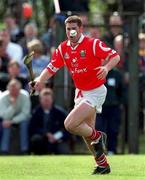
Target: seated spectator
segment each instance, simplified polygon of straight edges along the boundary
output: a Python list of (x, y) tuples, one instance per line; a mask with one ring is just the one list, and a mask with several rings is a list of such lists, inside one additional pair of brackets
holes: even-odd
[(31, 152), (35, 153), (36, 154), (45, 154), (49, 153), (62, 154), (67, 154), (70, 152), (68, 142), (69, 138), (69, 134), (64, 130), (64, 121), (66, 117), (66, 114), (64, 110), (54, 105), (53, 94), (52, 90), (49, 88), (44, 88), (40, 93), (40, 105), (34, 110), (30, 123), (30, 138), (31, 136), (30, 142)]
[(34, 74), (36, 77), (39, 76), (43, 69), (46, 68), (46, 67), (48, 64), (50, 60), (49, 57), (43, 54), (43, 47), (41, 41), (37, 40), (34, 40), (30, 41), (27, 45), (29, 53), (30, 52), (34, 51), (33, 59), (32, 61), (32, 65)]
[[(9, 30), (4, 29), (0, 31), (0, 38), (1, 42), (0, 44), (1, 48), (0, 46), (0, 51), (3, 50), (2, 58), (3, 56), (5, 57), (9, 60), (11, 59), (15, 59), (21, 66), (22, 62), (23, 54), (22, 47), (18, 44), (14, 43), (10, 41), (10, 35), (8, 31)], [(0, 53), (1, 55), (1, 51)]]
[(28, 94), (26, 90), (21, 89), (21, 84), (18, 80), (14, 79), (10, 81), (8, 85), (8, 90), (4, 91), (0, 98), (0, 117), (2, 120), (2, 136), (1, 141), (0, 150), (2, 154), (9, 154), (10, 142), (11, 134), (11, 130), (13, 126), (17, 126), (19, 127), (20, 139), (20, 150), (22, 154), (27, 153), (28, 151), (28, 127), (30, 115), (30, 99)]
[(19, 63), (14, 60), (11, 60), (8, 65), (7, 69), (8, 73), (3, 76), (0, 76), (0, 85), (1, 83), (0, 90), (2, 91), (6, 90), (7, 85), (10, 80), (13, 79), (17, 79), (21, 82), (22, 86), (23, 89), (27, 89), (28, 80), (24, 77), (20, 75), (20, 67)]
[(35, 89), (35, 91), (33, 95), (34, 96), (30, 96), (31, 100), (31, 106), (32, 112), (38, 105), (40, 100), (38, 99), (40, 99), (39, 96), (40, 93), (42, 89), (47, 88), (52, 88), (53, 87), (51, 83), (49, 82), (51, 81), (45, 81), (47, 82), (43, 82), (41, 85), (40, 89), (36, 91)]
[[(35, 77), (39, 76), (43, 69), (46, 68), (47, 64), (48, 65), (50, 59), (49, 58), (49, 57), (43, 54), (43, 47), (41, 41), (34, 39), (36, 40), (33, 40), (28, 43), (27, 44), (28, 51), (30, 52), (34, 51), (34, 53), (32, 61), (33, 72)], [(27, 77), (28, 75), (28, 73), (27, 69), (25, 65), (24, 64), (21, 68), (21, 74)]]
[(24, 29), (25, 36), (26, 44), (31, 41), (35, 39), (39, 39), (37, 38), (38, 34), (38, 30), (36, 25), (32, 23), (29, 23), (28, 25), (27, 23)]
[(38, 37), (38, 30), (36, 25), (32, 23), (28, 23), (30, 24), (26, 24), (24, 28), (24, 36), (19, 42), (20, 45), (22, 46), (24, 55), (26, 55), (28, 53), (27, 44), (29, 42), (35, 39), (38, 39), (37, 35)]
[(4, 23), (6, 24), (6, 28), (7, 28), (10, 34), (11, 41), (15, 43), (19, 43), (18, 42), (24, 35), (24, 34), (20, 28), (19, 27), (17, 23), (16, 22), (16, 18), (11, 14), (6, 14), (4, 18)]

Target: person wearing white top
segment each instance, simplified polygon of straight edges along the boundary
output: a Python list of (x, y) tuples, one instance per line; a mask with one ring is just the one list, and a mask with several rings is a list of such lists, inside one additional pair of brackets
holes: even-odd
[(3, 49), (9, 58), (10, 60), (14, 60), (18, 62), (21, 66), (22, 62), (23, 64), (22, 60), (23, 56), (23, 52), (22, 48), (19, 44), (11, 42), (10, 39), (10, 35), (8, 31), (9, 30), (4, 29), (0, 31), (0, 33), (1, 45)]
[(2, 134), (1, 141), (0, 152), (3, 154), (8, 154), (10, 151), (10, 139), (12, 131), (11, 132), (12, 126), (18, 127), (19, 128), (20, 138), (20, 150), (22, 154), (28, 152), (28, 141), (29, 143), (28, 134), (28, 129), (29, 121), (31, 113), (31, 105), (30, 98), (28, 92), (24, 90), (21, 88), (21, 84), (18, 80), (14, 79), (8, 83), (8, 90), (4, 91), (0, 97), (0, 117), (2, 125)]
[(23, 52), (22, 47), (18, 44), (11, 42), (9, 42), (7, 46), (6, 51), (10, 58), (11, 59), (17, 61), (20, 65), (24, 62), (22, 60), (23, 56)]

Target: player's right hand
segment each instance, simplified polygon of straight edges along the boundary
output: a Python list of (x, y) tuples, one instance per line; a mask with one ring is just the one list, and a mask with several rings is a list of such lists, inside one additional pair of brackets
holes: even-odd
[(29, 87), (31, 94), (32, 92), (35, 93), (35, 86), (34, 88), (35, 84), (35, 81), (30, 81), (29, 83)]
[(106, 66), (100, 66), (94, 69), (99, 71), (97, 73), (97, 78), (101, 80), (105, 79), (109, 71), (108, 70)]
[(37, 78), (33, 81), (29, 82), (29, 87), (31, 91), (38, 91), (39, 92), (42, 88), (42, 82)]

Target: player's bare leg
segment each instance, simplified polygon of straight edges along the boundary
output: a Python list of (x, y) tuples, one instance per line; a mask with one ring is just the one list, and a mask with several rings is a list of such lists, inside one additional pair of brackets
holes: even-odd
[[(70, 132), (76, 135), (78, 135), (86, 137), (90, 137), (92, 134), (93, 129), (85, 122), (85, 120), (90, 118), (90, 117), (94, 115), (95, 111), (95, 109), (88, 105), (84, 103), (81, 104), (72, 110), (67, 117), (64, 123), (66, 129)], [(99, 137), (99, 134), (98, 135)]]
[[(95, 108), (93, 108), (87, 104), (85, 103), (83, 103), (73, 109), (67, 117), (65, 121), (65, 128), (70, 132), (73, 134), (83, 136), (85, 140), (88, 145), (89, 149), (93, 152), (95, 159), (98, 165), (99, 166), (95, 169), (94, 174), (103, 174), (108, 173), (110, 172), (110, 168), (107, 162), (106, 155), (105, 157), (103, 146), (104, 141), (103, 140), (104, 136), (103, 133), (101, 133), (95, 130), (94, 125), (93, 123), (93, 128), (87, 121), (87, 119), (93, 119), (96, 112)], [(90, 145), (93, 140), (93, 143), (92, 148)]]
[[(101, 147), (98, 147), (100, 145), (97, 145), (97, 148), (95, 151), (94, 146), (91, 145), (92, 141), (91, 142), (90, 138), (83, 137), (84, 140), (88, 148), (91, 152), (93, 155), (96, 162), (96, 166), (93, 172), (93, 174), (97, 174), (108, 173), (110, 172), (110, 167), (108, 163), (104, 153), (105, 149), (105, 146), (102, 150), (102, 141), (101, 143)], [(95, 129), (96, 115), (95, 113), (94, 118), (92, 115), (92, 118), (86, 120), (87, 124)], [(104, 159), (104, 161), (106, 161), (105, 165), (106, 163), (105, 167), (102, 167), (100, 163), (101, 162), (102, 164), (102, 159)], [(103, 141), (104, 145), (106, 145), (105, 141), (104, 143)], [(103, 153), (104, 155), (102, 155)]]
[[(88, 148), (95, 158), (96, 153), (93, 146), (91, 144), (92, 140), (91, 139), (87, 137), (83, 137), (84, 141), (86, 144)], [(91, 119), (87, 119), (86, 122), (89, 126), (95, 129), (96, 113), (93, 114), (95, 115), (91, 115), (93, 116), (89, 118)]]

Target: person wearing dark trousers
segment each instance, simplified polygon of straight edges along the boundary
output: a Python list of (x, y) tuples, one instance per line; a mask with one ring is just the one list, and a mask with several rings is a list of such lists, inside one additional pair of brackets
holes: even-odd
[(0, 100), (0, 118), (1, 122), (0, 123), (2, 127), (2, 131), (0, 149), (0, 153), (4, 155), (11, 153), (10, 152), (10, 144), (14, 144), (13, 140), (11, 143), (11, 135), (13, 135), (13, 130), (12, 132), (13, 127), (18, 127), (19, 129), (20, 149), (20, 153), (23, 154), (27, 154), (28, 152), (28, 138), (29, 140), (28, 134), (28, 130), (30, 115), (31, 104), (29, 95), (27, 91), (21, 88), (21, 84), (18, 80), (14, 79), (8, 83), (7, 90), (2, 93)]
[(103, 107), (102, 114), (101, 114), (97, 117), (96, 126), (99, 130), (105, 132), (107, 135), (108, 143), (107, 147), (108, 151), (108, 154), (116, 154), (117, 152), (117, 142), (119, 131), (120, 126), (121, 122), (121, 110), (123, 106), (124, 102), (124, 87), (123, 78), (121, 73), (118, 69), (114, 68), (109, 73), (107, 79), (106, 84), (105, 84), (108, 90), (108, 94), (107, 95), (106, 100)]
[(70, 152), (69, 145), (70, 135), (64, 129), (64, 120), (66, 117), (66, 113), (63, 109), (59, 107), (54, 105), (53, 96), (53, 91), (49, 88), (45, 88), (41, 90), (40, 95), (40, 104), (34, 109), (30, 123), (30, 151), (35, 154), (41, 155), (42, 154), (53, 154), (51, 153), (58, 154), (69, 154)]

